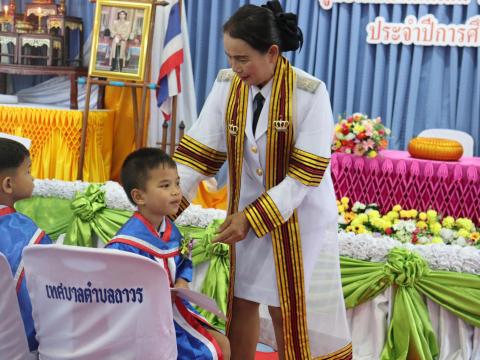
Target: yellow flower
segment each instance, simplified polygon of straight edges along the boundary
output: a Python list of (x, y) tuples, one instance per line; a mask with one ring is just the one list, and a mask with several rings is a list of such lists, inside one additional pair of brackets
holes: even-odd
[(343, 215), (346, 222), (349, 223), (353, 220), (355, 219), (356, 215), (352, 212), (345, 212), (347, 213), (343, 213), (345, 214)]
[(418, 216), (420, 220), (425, 221), (427, 220), (427, 214), (424, 212), (420, 212)]
[(338, 124), (335, 126), (335, 132), (340, 133), (342, 130), (342, 126)]
[(387, 220), (385, 220), (383, 224), (383, 230), (385, 231), (387, 229), (392, 227), (393, 226), (392, 222), (391, 222)]
[(460, 229), (459, 231), (458, 229), (457, 235), (466, 239), (470, 238), (470, 232), (468, 230), (464, 229)]
[(371, 158), (375, 158), (377, 156), (377, 152), (374, 150), (368, 152), (368, 157)]
[(457, 218), (456, 224), (460, 227), (464, 229), (469, 231), (473, 229), (474, 228), (473, 224), (471, 220), (467, 218), (459, 218), (458, 220)]
[(371, 221), (371, 219), (380, 218), (380, 214), (378, 210), (371, 210), (368, 212), (368, 216)]
[(403, 218), (408, 218), (409, 214), (410, 213), (406, 210), (400, 210), (400, 217)]
[(436, 211), (434, 210), (428, 210), (427, 213), (427, 217), (429, 222), (433, 222), (436, 221), (437, 215), (438, 215)]
[(478, 232), (473, 232), (472, 234), (471, 232), (470, 239), (475, 243), (477, 243), (480, 238), (480, 233)]
[(433, 238), (432, 236), (431, 243), (443, 243), (443, 239), (439, 236), (434, 236)]
[(353, 131), (357, 134), (361, 133), (361, 132), (365, 131), (365, 127), (363, 125), (359, 124), (355, 124), (353, 128)]
[(365, 226), (363, 225), (357, 225), (353, 227), (356, 234), (360, 234), (365, 233), (367, 232)]
[(430, 230), (434, 235), (438, 235), (440, 232), (442, 228), (441, 224), (437, 222), (433, 223), (430, 223)]
[(442, 224), (445, 228), (450, 229), (454, 226), (455, 222), (454, 218), (450, 216), (448, 216), (443, 219)]
[(339, 213), (343, 213), (346, 209), (345, 209), (344, 205), (338, 205), (338, 211)]
[(419, 221), (416, 223), (416, 227), (420, 229), (426, 229), (428, 225), (427, 224), (427, 223), (423, 221)]
[(348, 205), (349, 201), (349, 198), (347, 197), (342, 197), (340, 201), (341, 201), (341, 204), (346, 205)]
[(410, 218), (412, 218), (413, 219), (417, 217), (418, 213), (418, 211), (414, 209), (411, 209), (409, 212)]
[(347, 226), (345, 230), (347, 231), (345, 232), (354, 232), (354, 227), (352, 225), (348, 225), (350, 226)]
[(339, 205), (341, 205), (340, 201), (336, 200), (336, 204), (338, 208)]
[(402, 208), (401, 206), (397, 204), (398, 205), (395, 205), (392, 209), (392, 211), (398, 212), (403, 209)]
[(386, 215), (385, 217), (389, 219), (390, 220), (398, 219), (399, 217), (399, 213), (395, 211), (389, 211)]
[(359, 217), (357, 217), (362, 223), (367, 222), (368, 222), (368, 218), (369, 219), (367, 214), (363, 213), (361, 214), (357, 216)]

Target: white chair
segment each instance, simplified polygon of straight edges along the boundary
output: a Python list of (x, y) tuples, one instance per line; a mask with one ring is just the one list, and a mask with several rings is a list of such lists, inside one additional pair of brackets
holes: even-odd
[(94, 359), (111, 360), (115, 359), (130, 360), (138, 359), (145, 360), (154, 359), (169, 360), (177, 358), (176, 336), (173, 324), (171, 298), (168, 279), (166, 273), (160, 265), (142, 256), (116, 250), (86, 248), (67, 246), (46, 245), (25, 247), (23, 255), (27, 285), (32, 303), (33, 313), (39, 346), (38, 352), (41, 360), (89, 360)]
[(19, 360), (24, 360), (30, 356), (27, 340), (21, 316), (13, 278), (10, 266), (4, 255), (0, 253), (0, 359)]
[(469, 157), (473, 156), (474, 150), (474, 141), (473, 137), (469, 134), (465, 132), (459, 130), (445, 129), (428, 129), (421, 131), (418, 135), (418, 137), (424, 137), (441, 138), (455, 140), (461, 143), (463, 150), (463, 156)]
[(19, 104), (18, 97), (19, 96), (13, 95), (0, 94), (0, 104)]

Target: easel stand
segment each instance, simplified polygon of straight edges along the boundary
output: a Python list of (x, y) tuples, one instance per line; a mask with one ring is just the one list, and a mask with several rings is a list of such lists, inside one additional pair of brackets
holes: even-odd
[[(86, 83), (86, 90), (85, 109), (83, 115), (81, 136), (80, 151), (77, 180), (83, 180), (83, 170), (85, 159), (85, 152), (88, 121), (91, 86), (94, 85), (107, 86), (130, 87), (132, 96), (133, 112), (135, 127), (135, 148), (138, 149), (144, 145), (144, 122), (146, 111), (147, 90), (156, 90), (158, 84), (146, 82), (149, 77), (151, 62), (151, 46), (147, 50), (143, 77), (144, 81), (140, 82), (116, 81), (93, 78), (89, 75), (87, 78), (79, 79), (79, 83)], [(152, 45), (156, 13), (156, 7), (169, 5), (166, 1), (151, 0), (152, 6), (152, 13), (150, 18), (148, 45)], [(173, 99), (173, 113), (171, 119), (171, 136), (170, 153), (173, 154), (175, 147), (176, 111), (177, 99), (176, 95)], [(138, 107), (137, 88), (142, 88), (142, 93), (140, 107), (140, 112)]]

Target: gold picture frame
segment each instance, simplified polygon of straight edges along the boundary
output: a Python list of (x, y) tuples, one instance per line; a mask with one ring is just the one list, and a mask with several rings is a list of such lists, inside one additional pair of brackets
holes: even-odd
[(138, 1), (108, 0), (97, 0), (96, 5), (89, 70), (88, 76), (109, 78), (128, 81), (143, 81), (144, 79), (149, 37), (152, 8), (152, 2)]

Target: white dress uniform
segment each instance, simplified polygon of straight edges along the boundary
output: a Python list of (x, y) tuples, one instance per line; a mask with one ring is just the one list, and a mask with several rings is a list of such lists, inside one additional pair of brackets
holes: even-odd
[[(284, 219), (289, 219), (297, 208), (302, 246), (309, 333), (312, 355), (328, 354), (348, 345), (350, 341), (340, 280), (337, 238), (337, 210), (334, 190), (329, 168), (327, 168), (319, 186), (308, 186), (289, 176), (267, 191)], [(294, 147), (327, 159), (331, 158), (331, 144), (334, 128), (333, 118), (328, 93), (324, 83), (299, 69), (295, 68), (296, 76), (296, 89), (293, 100)], [(241, 177), (241, 190), (238, 211), (242, 210), (266, 192), (265, 181), (268, 118), (273, 79), (263, 87), (250, 86), (249, 90), (245, 131), (243, 166)], [(259, 239), (251, 229), (245, 239), (236, 243), (235, 297), (249, 300), (265, 305), (280, 306), (271, 237), (270, 233)], [(199, 142), (220, 152), (227, 152), (225, 121), (230, 85), (233, 73), (230, 69), (220, 71), (198, 119), (186, 134)], [(187, 166), (179, 163), (178, 168), (182, 189), (187, 199), (191, 201), (198, 182), (206, 177)], [(261, 340), (275, 346), (273, 331), (267, 311), (262, 309)], [(259, 91), (265, 99), (254, 137), (252, 127), (253, 99)], [(316, 283), (315, 288), (322, 287), (322, 293), (311, 297), (308, 291), (314, 269), (321, 272), (321, 284)], [(315, 336), (325, 336), (317, 342)]]

